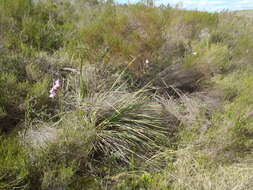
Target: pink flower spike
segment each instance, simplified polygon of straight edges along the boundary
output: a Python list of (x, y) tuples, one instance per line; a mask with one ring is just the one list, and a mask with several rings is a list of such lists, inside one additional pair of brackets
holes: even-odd
[(49, 97), (52, 98), (54, 98), (56, 96), (56, 92), (51, 92), (53, 93), (50, 93)]
[(54, 85), (51, 90), (54, 91), (56, 91), (58, 88)]
[(56, 89), (52, 88), (51, 89), (49, 92), (52, 94), (55, 90)]
[(60, 80), (58, 78), (55, 82), (54, 80), (53, 86), (50, 90), (50, 92), (49, 90), (50, 94), (49, 97), (51, 98), (55, 98), (53, 97), (57, 96), (57, 91), (61, 86)]
[(57, 79), (54, 84), (54, 86), (57, 90), (60, 86), (60, 81), (61, 80)]

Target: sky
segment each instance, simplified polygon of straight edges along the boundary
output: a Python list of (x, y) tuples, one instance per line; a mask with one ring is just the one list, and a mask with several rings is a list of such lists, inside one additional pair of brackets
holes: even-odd
[[(166, 5), (169, 4), (172, 6), (176, 6), (174, 5), (180, 4), (180, 7), (186, 9), (208, 11), (212, 12), (216, 11), (231, 10), (242, 10), (253, 9), (253, 0), (154, 0), (156, 5), (160, 5), (162, 4)], [(129, 1), (127, 0), (118, 0), (119, 3), (126, 3)], [(131, 3), (135, 3), (139, 1), (137, 0), (130, 0)]]

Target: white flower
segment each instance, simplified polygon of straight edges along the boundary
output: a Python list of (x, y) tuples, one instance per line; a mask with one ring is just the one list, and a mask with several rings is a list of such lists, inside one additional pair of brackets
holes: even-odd
[(149, 64), (149, 60), (147, 58), (145, 61), (146, 64)]

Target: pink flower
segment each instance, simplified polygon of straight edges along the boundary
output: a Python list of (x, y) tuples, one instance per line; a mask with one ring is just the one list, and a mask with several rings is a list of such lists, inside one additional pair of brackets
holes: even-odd
[(57, 95), (56, 92), (51, 92), (53, 93), (50, 93), (49, 97), (52, 98), (53, 98)]
[(51, 88), (50, 91), (50, 93), (52, 93), (56, 90), (52, 88)]
[(54, 83), (54, 88), (56, 89), (60, 88), (60, 80), (58, 78)]
[(53, 86), (50, 91), (50, 93), (49, 97), (52, 98), (56, 97), (57, 96), (57, 92), (58, 90), (61, 86), (60, 80), (58, 78), (55, 82), (54, 80)]

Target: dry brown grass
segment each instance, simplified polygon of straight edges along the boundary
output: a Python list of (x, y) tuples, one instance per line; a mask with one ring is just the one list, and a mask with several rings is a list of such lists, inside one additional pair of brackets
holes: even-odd
[(172, 174), (175, 180), (173, 183), (172, 187), (176, 189), (202, 190), (237, 190), (248, 190), (252, 189), (252, 182), (253, 168), (250, 163), (236, 163), (228, 166), (224, 165), (224, 166), (220, 165), (216, 167), (208, 164), (208, 160), (206, 158), (209, 152), (203, 152), (201, 155), (196, 152), (190, 152), (183, 150), (177, 154), (177, 160), (174, 164), (175, 170)]

